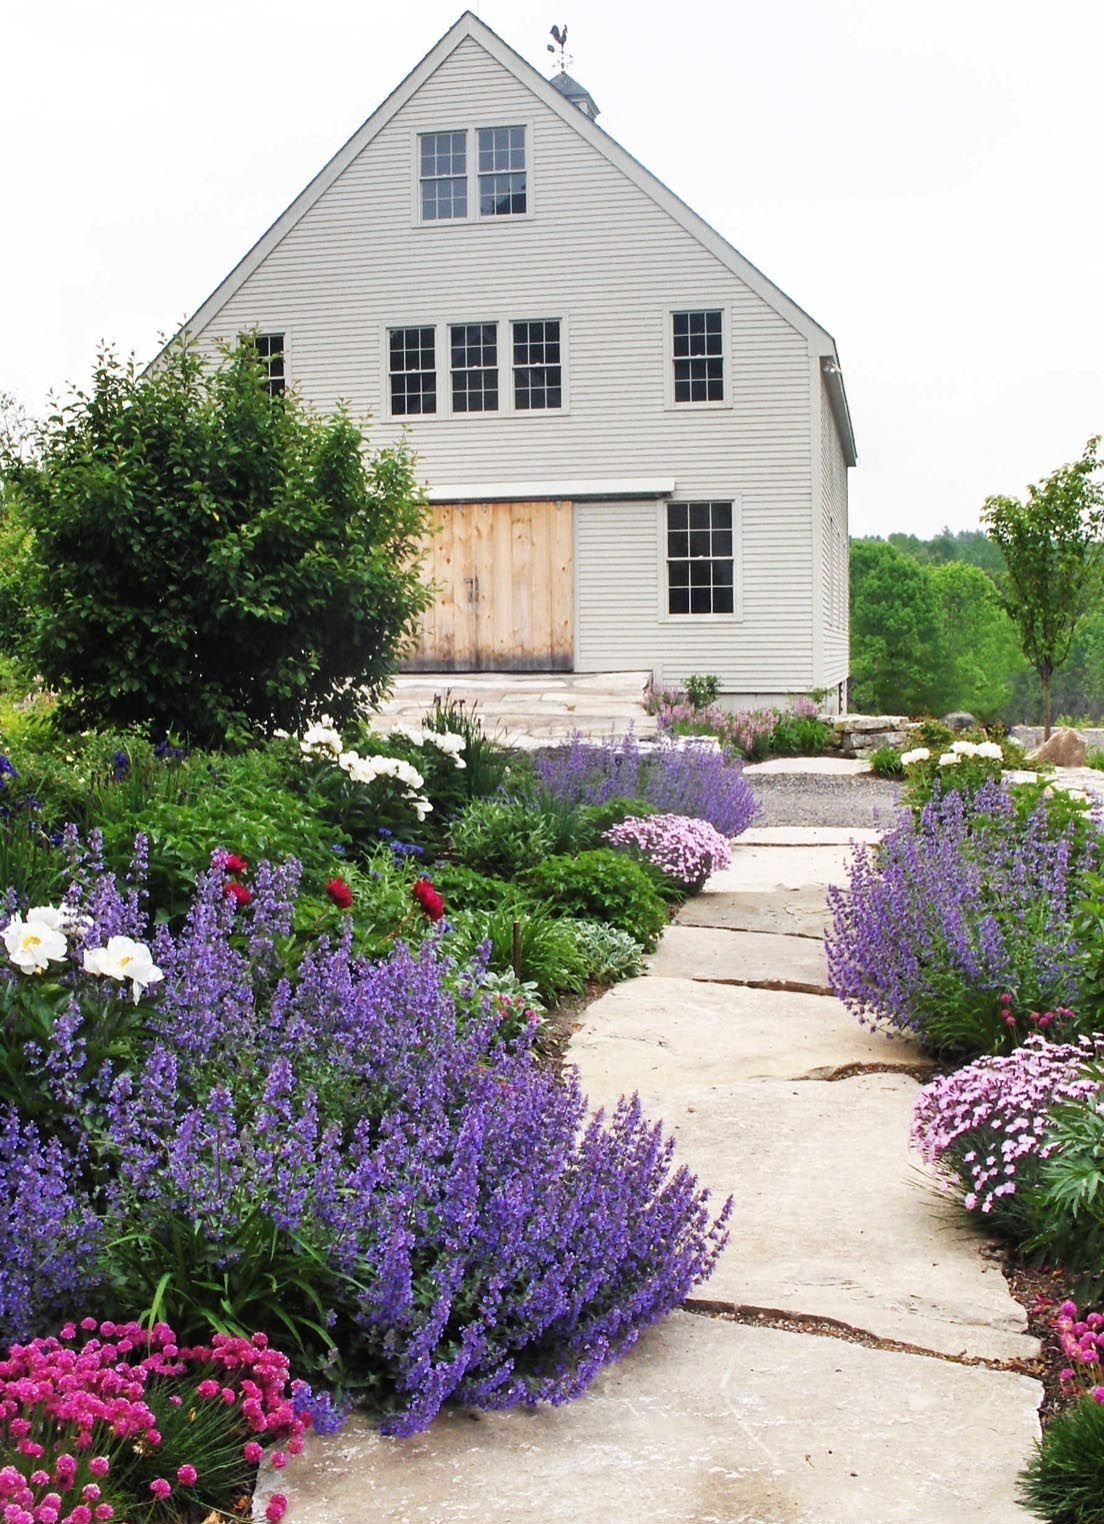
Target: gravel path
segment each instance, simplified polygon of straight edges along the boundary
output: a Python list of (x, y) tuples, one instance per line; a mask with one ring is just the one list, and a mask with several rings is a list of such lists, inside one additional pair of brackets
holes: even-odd
[(760, 806), (761, 813), (755, 824), (763, 826), (824, 826), (884, 828), (891, 823), (901, 788), (901, 784), (865, 774), (845, 776), (810, 773), (749, 774), (747, 780)]

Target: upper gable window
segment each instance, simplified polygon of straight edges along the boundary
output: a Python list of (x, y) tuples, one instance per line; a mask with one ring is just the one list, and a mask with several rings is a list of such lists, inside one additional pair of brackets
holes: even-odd
[(524, 216), (530, 208), (527, 130), (523, 124), (420, 134), (417, 141), (418, 171), (418, 215), (422, 224)]
[(524, 126), (478, 129), (479, 202), (480, 217), (524, 214), (527, 209), (525, 138)]
[(468, 213), (467, 136), (465, 131), (423, 134), (419, 140), (420, 168), (420, 199), (422, 220), (429, 221), (466, 218)]
[(719, 309), (706, 310), (677, 311), (672, 314), (672, 349), (674, 373), (674, 400), (676, 404), (725, 401), (724, 377), (723, 311)]
[(285, 348), (285, 335), (281, 333), (254, 333), (246, 336), (247, 341), (251, 344), (264, 377), (265, 388), (270, 395), (275, 396), (284, 393), (286, 385)]

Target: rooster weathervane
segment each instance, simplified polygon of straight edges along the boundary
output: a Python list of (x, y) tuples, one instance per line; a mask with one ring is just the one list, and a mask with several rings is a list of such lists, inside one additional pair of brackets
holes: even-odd
[(547, 44), (547, 50), (555, 55), (558, 47), (559, 55), (559, 65), (561, 74), (566, 74), (567, 66), (572, 60), (566, 53), (566, 47), (568, 31), (567, 25), (565, 23), (562, 28), (555, 25), (550, 28), (550, 34), (554, 40), (555, 46), (551, 43)]

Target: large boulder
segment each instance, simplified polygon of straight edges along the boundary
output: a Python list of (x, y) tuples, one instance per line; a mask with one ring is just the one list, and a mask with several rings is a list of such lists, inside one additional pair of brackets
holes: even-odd
[(1082, 767), (1086, 766), (1087, 744), (1085, 738), (1074, 728), (1060, 728), (1052, 733), (1050, 737), (1029, 754), (1029, 761), (1053, 766), (1072, 767)]
[(976, 728), (977, 722), (973, 715), (965, 711), (954, 711), (943, 716), (943, 723), (953, 731), (959, 733)]

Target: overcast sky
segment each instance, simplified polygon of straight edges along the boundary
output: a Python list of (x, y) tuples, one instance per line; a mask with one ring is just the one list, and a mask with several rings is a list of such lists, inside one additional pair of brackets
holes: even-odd
[[(988, 493), (1014, 493), (1079, 454), (1089, 434), (1104, 430), (1103, 3), (1071, 0), (773, 0), (772, 4), (596, 0), (558, 11), (529, 0), (482, 0), (471, 8), (531, 63), (550, 75), (549, 26), (568, 23), (570, 70), (598, 101), (603, 126), (837, 338), (861, 459), (851, 477), (852, 533), (973, 528)], [(38, 414), (49, 390), (87, 381), (100, 339), (147, 361), (335, 151), (460, 15), (461, 0), (69, 0), (0, 0), (0, 385)]]

